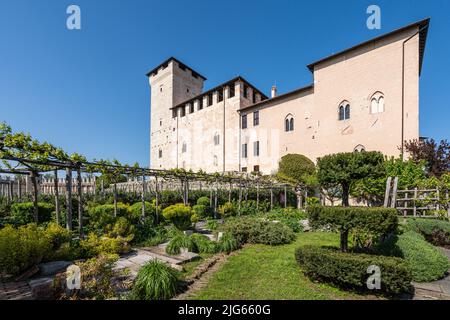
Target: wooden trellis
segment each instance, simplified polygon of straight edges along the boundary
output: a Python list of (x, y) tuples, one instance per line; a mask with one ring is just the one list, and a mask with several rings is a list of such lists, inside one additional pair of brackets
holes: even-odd
[[(156, 222), (159, 222), (160, 191), (162, 191), (164, 181), (180, 181), (183, 204), (189, 204), (189, 187), (191, 182), (196, 181), (200, 183), (200, 189), (206, 184), (210, 187), (210, 202), (214, 209), (215, 218), (217, 217), (218, 201), (218, 190), (220, 186), (229, 185), (229, 200), (231, 200), (231, 192), (234, 186), (239, 186), (239, 213), (243, 195), (247, 200), (249, 187), (255, 187), (257, 191), (257, 206), (259, 206), (259, 198), (260, 190), (264, 188), (270, 189), (271, 199), (271, 210), (273, 206), (273, 188), (283, 188), (285, 195), (284, 206), (287, 207), (287, 189), (290, 185), (279, 183), (271, 178), (239, 172), (235, 172), (224, 174), (210, 174), (180, 170), (164, 170), (125, 166), (99, 162), (92, 162), (82, 161), (78, 162), (50, 160), (39, 160), (11, 157), (7, 156), (0, 159), (20, 164), (22, 167), (15, 166), (14, 169), (1, 169), (0, 173), (30, 176), (33, 184), (33, 197), (35, 205), (35, 218), (37, 222), (37, 199), (38, 195), (37, 180), (40, 174), (52, 172), (54, 176), (56, 219), (59, 223), (60, 212), (58, 171), (63, 169), (66, 173), (65, 186), (66, 214), (66, 226), (68, 230), (73, 230), (72, 221), (73, 212), (72, 203), (72, 172), (77, 171), (76, 190), (78, 201), (77, 213), (79, 222), (78, 229), (81, 237), (83, 224), (83, 207), (82, 174), (87, 173), (91, 174), (100, 173), (104, 170), (111, 170), (118, 174), (141, 178), (142, 185), (140, 189), (142, 204), (142, 215), (145, 216), (145, 196), (148, 177), (153, 178), (155, 182)], [(117, 212), (117, 181), (113, 185), (115, 215)], [(102, 197), (106, 194), (102, 179), (100, 186)], [(31, 165), (41, 166), (43, 170), (30, 170)], [(137, 192), (134, 184), (132, 192)]]

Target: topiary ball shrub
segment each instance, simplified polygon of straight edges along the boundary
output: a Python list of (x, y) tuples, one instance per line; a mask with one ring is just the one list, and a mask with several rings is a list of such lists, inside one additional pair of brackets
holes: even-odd
[(424, 237), (417, 233), (412, 231), (408, 231), (398, 237), (398, 240), (396, 241), (393, 253), (394, 254), (403, 258), (406, 260), (411, 270), (414, 281), (419, 282), (427, 282), (436, 280), (442, 278), (450, 268), (450, 264), (448, 258), (438, 249), (434, 247), (425, 240)]
[(332, 283), (341, 287), (355, 289), (364, 291), (368, 290), (367, 285), (367, 280), (370, 275), (368, 272), (368, 267), (374, 265), (379, 267), (381, 272), (381, 291), (390, 294), (395, 294), (409, 291), (411, 287), (412, 276), (407, 264), (404, 260), (396, 257), (391, 257), (354, 253), (345, 253), (333, 248), (326, 248), (308, 245), (298, 248), (295, 253), (296, 259), (305, 274), (309, 277), (315, 280)]
[(177, 293), (177, 272), (173, 269), (164, 263), (156, 260), (152, 260), (144, 265), (139, 271), (132, 290), (132, 296), (134, 299), (149, 300), (166, 300), (171, 298)]
[(309, 220), (311, 227), (316, 229), (321, 228), (329, 228), (334, 231), (340, 232), (340, 247), (343, 252), (348, 251), (348, 237), (350, 232), (353, 232), (357, 238), (361, 236), (373, 238), (369, 243), (375, 243), (380, 239), (396, 231), (398, 224), (398, 214), (396, 209), (392, 208), (362, 207), (338, 207), (316, 206), (312, 206), (307, 209)]
[(191, 218), (194, 213), (190, 206), (187, 206), (183, 204), (176, 204), (166, 207), (162, 212), (164, 218), (168, 220), (174, 224), (174, 226), (180, 230), (186, 230), (190, 228), (192, 224)]

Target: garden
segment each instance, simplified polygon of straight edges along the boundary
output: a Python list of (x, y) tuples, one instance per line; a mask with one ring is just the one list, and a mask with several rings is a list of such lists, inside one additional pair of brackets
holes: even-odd
[[(0, 127), (0, 172), (17, 178), (28, 177), (31, 182), (31, 191), (0, 196), (0, 283), (11, 285), (18, 283), (29, 289), (33, 299), (109, 299), (132, 300), (199, 299), (394, 299), (414, 296), (414, 284), (430, 282), (445, 278), (450, 267), (445, 249), (450, 249), (450, 223), (448, 219), (450, 176), (449, 171), (420, 155), (407, 160), (388, 158), (377, 152), (340, 153), (319, 158), (316, 164), (302, 155), (290, 154), (281, 158), (278, 173), (270, 176), (253, 173), (245, 174), (236, 172), (211, 174), (181, 170), (154, 170), (107, 160), (88, 161), (80, 154), (69, 154), (49, 143), (37, 141), (27, 134), (14, 132), (3, 123)], [(397, 209), (382, 206), (387, 177), (398, 176), (400, 188), (439, 188), (439, 210), (427, 210), (422, 217), (402, 217)], [(40, 193), (39, 183), (42, 175), (52, 175), (56, 184), (51, 193)], [(88, 176), (95, 177), (94, 192), (83, 192), (82, 178)], [(122, 191), (118, 186), (130, 180), (138, 182), (139, 189)], [(65, 174), (63, 186), (59, 186), (58, 175)], [(0, 293), (2, 299), (10, 296)]]

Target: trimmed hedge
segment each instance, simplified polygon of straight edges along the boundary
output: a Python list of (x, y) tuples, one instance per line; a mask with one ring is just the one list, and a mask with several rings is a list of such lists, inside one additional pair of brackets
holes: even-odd
[(427, 241), (431, 242), (433, 245), (440, 246), (450, 247), (450, 222), (446, 221), (439, 220), (433, 219), (408, 219), (407, 228), (423, 235)]
[(412, 273), (413, 280), (419, 282), (424, 282), (433, 281), (443, 277), (445, 273), (450, 267), (447, 257), (436, 248), (426, 241), (424, 237), (413, 231), (407, 231), (401, 235), (389, 237), (385, 243), (381, 245), (377, 252), (397, 256), (405, 259)]
[(316, 206), (312, 206), (307, 209), (310, 223), (313, 228), (319, 228), (328, 227), (335, 231), (339, 231), (341, 235), (341, 250), (346, 252), (348, 245), (348, 235), (351, 230), (356, 230), (360, 233), (368, 233), (376, 237), (384, 236), (397, 230), (398, 222), (398, 215), (396, 209), (392, 208), (355, 207), (338, 207)]
[(367, 280), (370, 275), (367, 271), (368, 267), (372, 265), (378, 266), (381, 271), (381, 291), (390, 294), (394, 294), (408, 291), (411, 287), (412, 275), (405, 261), (399, 258), (355, 253), (344, 253), (332, 248), (326, 248), (314, 246), (304, 246), (296, 249), (295, 256), (297, 261), (307, 276), (313, 279), (332, 283), (343, 287), (361, 290), (367, 290)]
[(275, 223), (262, 218), (243, 216), (238, 218), (231, 218), (226, 221), (222, 228), (224, 231), (229, 233), (238, 241), (239, 245), (247, 243), (253, 243), (273, 245), (287, 244), (292, 242), (295, 238), (295, 235), (292, 229), (281, 223)]

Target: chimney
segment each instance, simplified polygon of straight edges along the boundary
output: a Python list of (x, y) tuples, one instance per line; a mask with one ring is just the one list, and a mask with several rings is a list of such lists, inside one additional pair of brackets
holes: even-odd
[(273, 98), (277, 96), (277, 88), (274, 84), (271, 89), (271, 98)]

